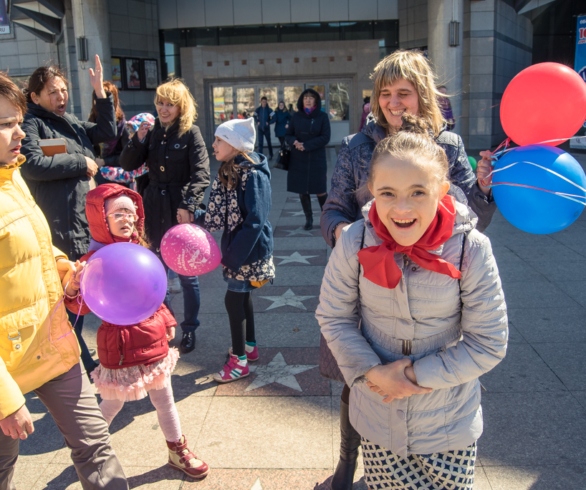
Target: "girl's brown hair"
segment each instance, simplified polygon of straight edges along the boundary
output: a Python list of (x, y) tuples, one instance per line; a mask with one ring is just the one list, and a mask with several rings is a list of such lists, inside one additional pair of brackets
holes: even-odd
[(22, 91), (18, 87), (10, 78), (6, 73), (0, 71), (0, 97), (4, 97), (6, 99), (18, 109), (23, 117), (27, 110), (27, 102), (25, 97)]
[(51, 65), (37, 68), (28, 79), (28, 84), (24, 91), (26, 96), (27, 102), (33, 103), (31, 96), (32, 92), (39, 96), (48, 81), (54, 78), (61, 78), (67, 86), (68, 83), (67, 78), (57, 65)]
[(440, 184), (448, 181), (449, 165), (446, 153), (435, 141), (432, 137), (430, 123), (426, 119), (408, 114), (404, 114), (402, 127), (391, 135), (379, 142), (375, 148), (371, 159), (368, 183), (372, 186), (375, 170), (378, 164), (383, 158), (392, 157), (403, 160), (426, 159)]
[[(103, 84), (104, 90), (111, 93), (113, 97), (114, 104), (116, 115), (116, 121), (119, 122), (124, 119), (125, 119), (125, 115), (121, 108), (119, 98), (118, 89), (112, 82), (108, 81), (104, 81)], [(97, 122), (97, 111), (95, 99), (95, 91), (93, 91), (93, 101), (92, 108), (89, 115), (88, 120), (90, 122)]]
[[(239, 181), (239, 175), (237, 171), (240, 165), (236, 163), (235, 158), (227, 162), (223, 162), (219, 169), (218, 174), (219, 179), (224, 186), (228, 189), (234, 189), (238, 185)], [(240, 155), (251, 163), (256, 165), (256, 162), (246, 153), (242, 151), (239, 151), (238, 155)]]
[(370, 77), (374, 82), (374, 91), (371, 101), (371, 110), (379, 125), (390, 131), (390, 127), (379, 104), (380, 94), (383, 88), (393, 84), (400, 79), (404, 79), (410, 82), (415, 88), (418, 95), (419, 116), (428, 121), (434, 135), (438, 137), (445, 123), (437, 101), (437, 96), (444, 96), (436, 89), (435, 76), (427, 60), (420, 51), (397, 50), (379, 62)]

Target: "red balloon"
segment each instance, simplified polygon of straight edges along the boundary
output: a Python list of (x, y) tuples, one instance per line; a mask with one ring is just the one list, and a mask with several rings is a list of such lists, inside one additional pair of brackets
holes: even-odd
[(513, 78), (504, 92), (500, 109), (501, 123), (506, 134), (518, 145), (542, 144), (556, 146), (574, 136), (586, 119), (586, 84), (577, 72), (562, 64), (548, 62), (534, 65), (523, 70)]

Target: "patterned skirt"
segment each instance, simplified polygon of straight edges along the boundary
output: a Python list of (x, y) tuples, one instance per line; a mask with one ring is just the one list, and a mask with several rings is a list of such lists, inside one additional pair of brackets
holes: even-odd
[(476, 443), (462, 450), (453, 451), (423, 455), (410, 455), (406, 458), (402, 458), (388, 450), (370, 442), (363, 438), (362, 443), (365, 479), (370, 490), (390, 489), (399, 490), (443, 489), (448, 490), (473, 490), (474, 468), (476, 456)]

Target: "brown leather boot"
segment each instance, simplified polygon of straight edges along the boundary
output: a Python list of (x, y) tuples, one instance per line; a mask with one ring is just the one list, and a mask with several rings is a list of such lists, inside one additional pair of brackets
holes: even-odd
[(209, 468), (207, 464), (199, 459), (191, 452), (187, 446), (187, 443), (184, 434), (179, 442), (172, 442), (166, 441), (169, 451), (169, 466), (185, 473), (189, 476), (195, 479), (202, 479), (206, 477), (209, 472)]

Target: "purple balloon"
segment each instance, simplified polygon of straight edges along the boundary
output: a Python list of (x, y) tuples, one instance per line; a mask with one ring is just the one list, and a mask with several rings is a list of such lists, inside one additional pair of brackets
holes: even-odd
[(95, 315), (106, 322), (116, 325), (132, 325), (137, 324), (153, 315), (161, 305), (166, 295), (167, 285), (166, 272), (162, 263), (153, 253), (144, 247), (130, 243), (115, 243), (104, 247), (92, 255), (84, 269), (80, 284), (83, 300)]

